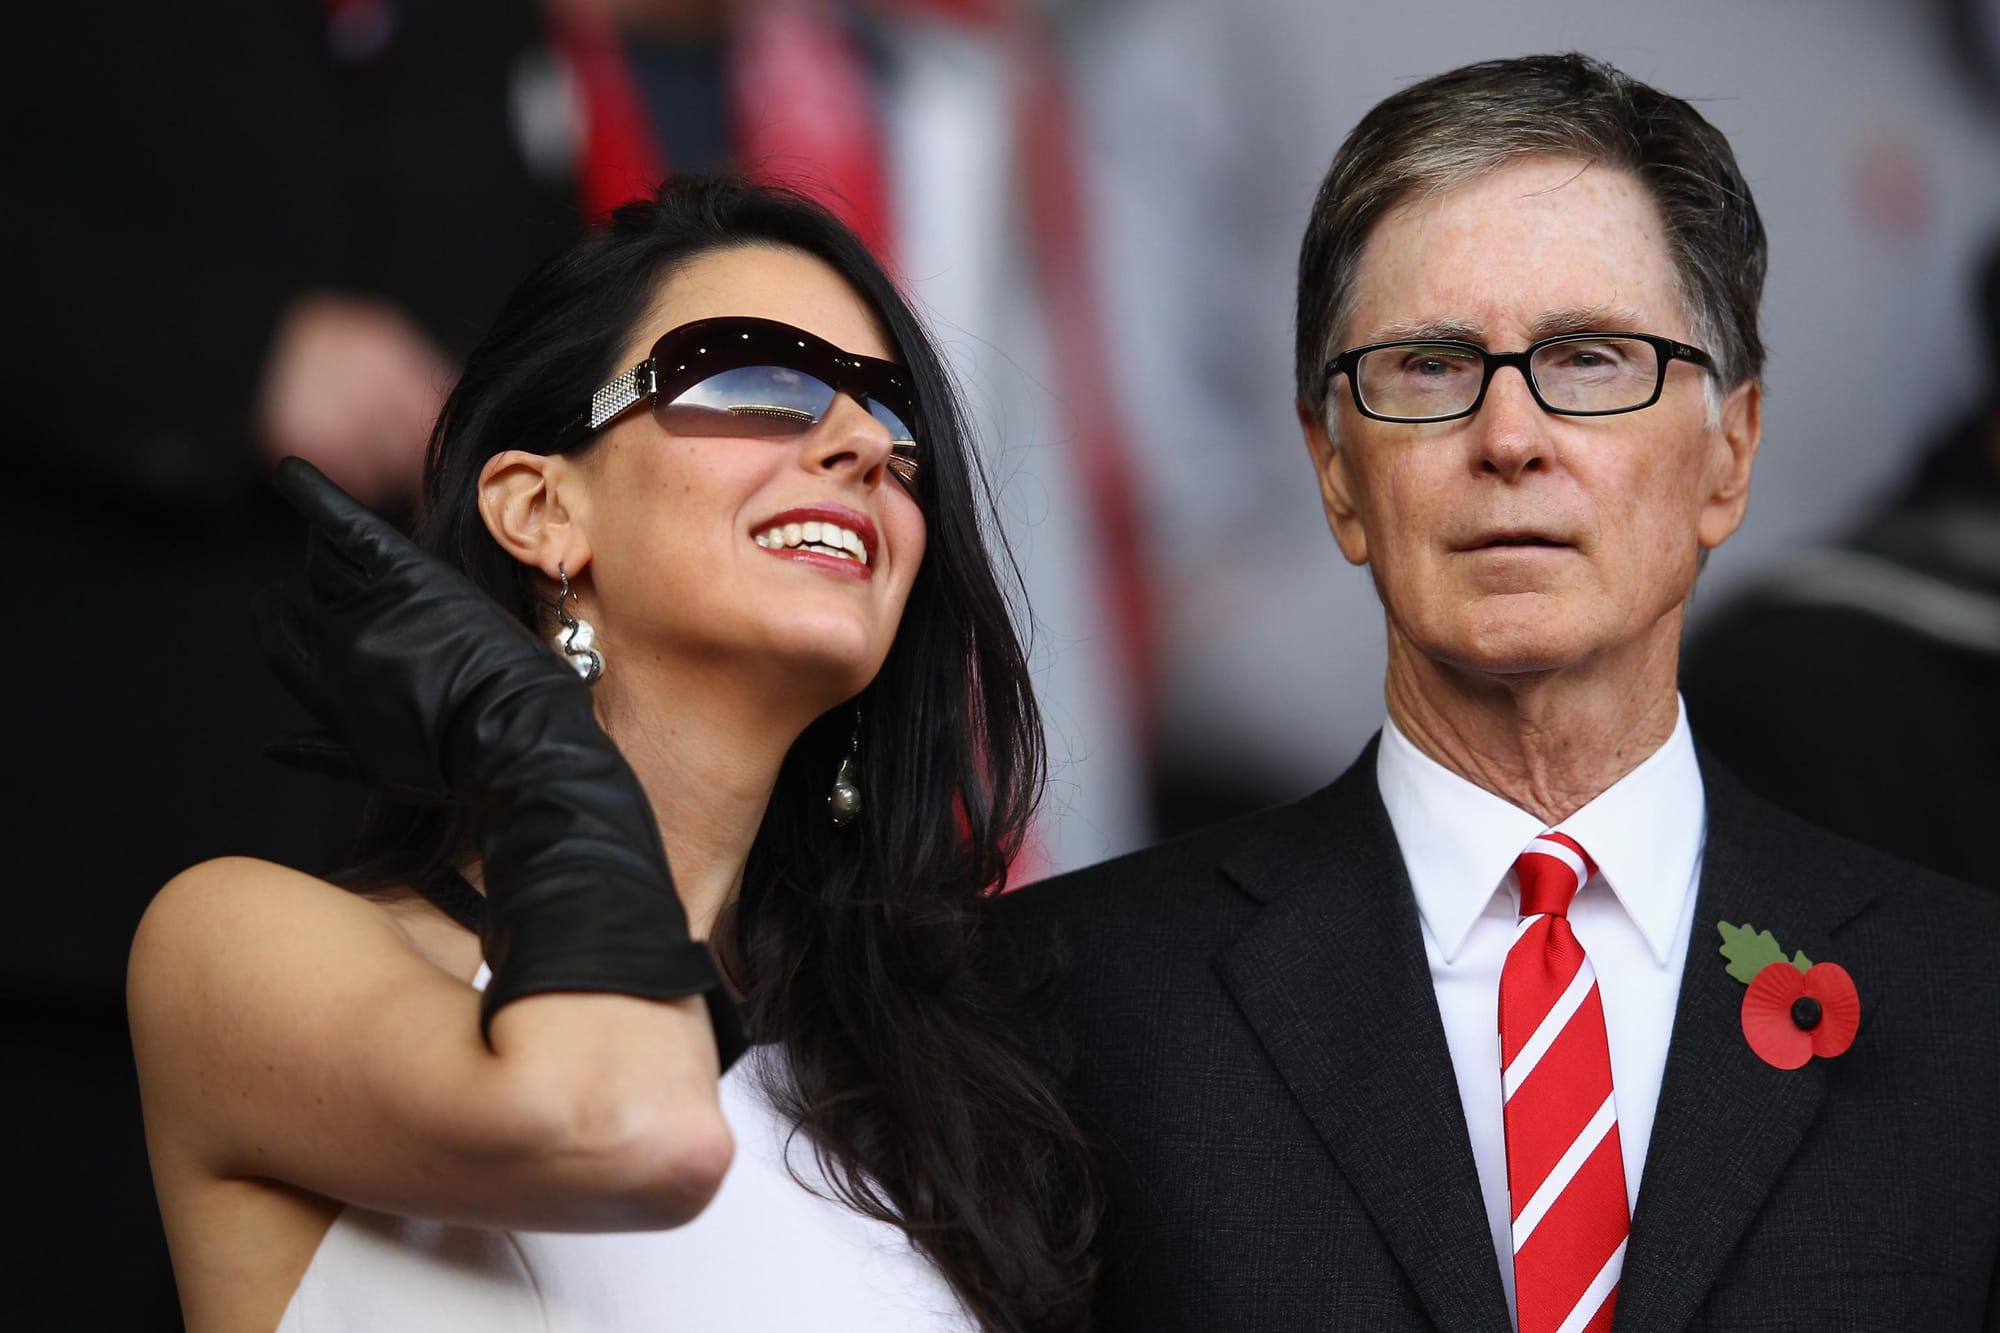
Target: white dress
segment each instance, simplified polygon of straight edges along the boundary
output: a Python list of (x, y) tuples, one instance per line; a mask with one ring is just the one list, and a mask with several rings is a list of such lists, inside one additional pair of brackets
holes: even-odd
[(720, 1104), (737, 1141), (734, 1160), (714, 1200), (695, 1220), (674, 1230), (609, 1234), (564, 1234), (494, 1230), (415, 1220), (349, 1206), (338, 1216), (320, 1245), (279, 1323), (278, 1333), (475, 1330), (479, 1333), (713, 1333), (805, 1329), (821, 1333), (966, 1332), (977, 1328), (944, 1280), (898, 1228), (866, 1218), (799, 1185), (786, 1161), (806, 1181), (823, 1187), (810, 1147), (770, 1105), (760, 1076), (761, 1062), (782, 1058), (778, 1047), (749, 1051), (720, 1081)]

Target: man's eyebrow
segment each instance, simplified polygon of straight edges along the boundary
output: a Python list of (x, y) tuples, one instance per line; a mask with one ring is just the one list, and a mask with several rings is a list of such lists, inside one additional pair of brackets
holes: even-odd
[[(1641, 331), (1642, 318), (1630, 307), (1602, 304), (1586, 307), (1569, 307), (1546, 312), (1535, 319), (1530, 327), (1531, 340), (1592, 331)], [(1483, 326), (1462, 319), (1395, 321), (1376, 327), (1361, 345), (1408, 341), (1462, 341), (1488, 346)]]
[(1610, 331), (1641, 331), (1641, 317), (1629, 307), (1609, 305), (1596, 305), (1550, 311), (1537, 318), (1532, 326), (1532, 335), (1535, 340), (1575, 333)]
[(1483, 344), (1483, 329), (1476, 324), (1453, 320), (1411, 320), (1393, 322), (1379, 326), (1364, 340), (1367, 344), (1401, 341), (1463, 341)]

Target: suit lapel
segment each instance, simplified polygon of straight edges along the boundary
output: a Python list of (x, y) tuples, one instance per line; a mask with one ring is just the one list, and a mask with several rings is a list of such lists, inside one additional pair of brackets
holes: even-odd
[(1408, 877), (1376, 787), (1372, 744), (1337, 783), (1289, 810), (1224, 868), (1245, 892), (1266, 904), (1251, 926), (1215, 958), (1219, 976), (1409, 1278), (1432, 1320), (1442, 1329), (1507, 1331), (1510, 1322)]
[(1740, 1010), (1746, 986), (1727, 974), (1716, 926), (1723, 921), (1771, 930), (1786, 950), (1801, 950), (1816, 961), (1827, 957), (1830, 936), (1864, 904), (1861, 899), (1800, 882), (1759, 851), (1759, 809), (1769, 811), (1703, 754), (1709, 818), (1692, 934), (1614, 1320), (1616, 1330), (1679, 1330), (1688, 1324), (1813, 1122), (1826, 1094), (1826, 1074), (1820, 1060), (1790, 1072), (1771, 1067), (1752, 1052), (1740, 1029)]

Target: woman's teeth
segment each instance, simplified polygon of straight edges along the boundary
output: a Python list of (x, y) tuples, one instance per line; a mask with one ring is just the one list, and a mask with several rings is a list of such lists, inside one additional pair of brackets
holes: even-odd
[(865, 545), (856, 533), (832, 523), (816, 521), (775, 526), (755, 536), (757, 544), (768, 549), (806, 549), (829, 555), (854, 559), (865, 565), (869, 563), (870, 557)]

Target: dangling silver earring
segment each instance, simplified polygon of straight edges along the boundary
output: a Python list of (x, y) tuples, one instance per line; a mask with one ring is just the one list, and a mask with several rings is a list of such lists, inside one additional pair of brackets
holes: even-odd
[(574, 599), (564, 565), (559, 562), (558, 571), (561, 582), (556, 609), (556, 614), (560, 628), (553, 641), (556, 648), (575, 669), (587, 685), (594, 685), (602, 675), (604, 664), (602, 655), (594, 649), (594, 629), (588, 621), (569, 613), (566, 604)]
[(855, 725), (850, 740), (849, 753), (841, 758), (827, 802), (833, 824), (838, 828), (848, 825), (861, 810), (861, 793), (858, 786), (858, 771), (856, 763), (861, 719), (860, 707), (857, 703), (855, 713)]

